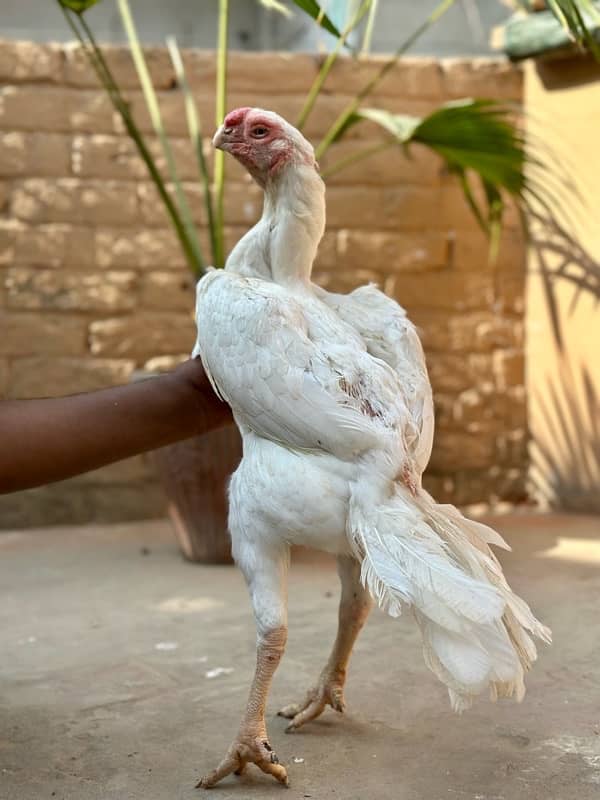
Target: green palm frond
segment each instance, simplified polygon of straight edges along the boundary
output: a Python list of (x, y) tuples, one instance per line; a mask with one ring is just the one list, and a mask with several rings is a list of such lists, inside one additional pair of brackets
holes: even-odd
[(155, 133), (158, 138), (164, 155), (168, 173), (174, 187), (175, 198), (188, 239), (194, 255), (194, 262), (197, 273), (201, 273), (205, 261), (203, 256), (198, 233), (189, 203), (179, 176), (171, 142), (164, 125), (156, 91), (153, 86), (142, 45), (139, 38), (128, 0), (116, 0), (123, 26), (129, 43), (134, 64), (142, 90), (145, 102)]
[(315, 0), (291, 0), (295, 5), (311, 17), (327, 31), (337, 38), (341, 37), (341, 33), (327, 15), (319, 3)]
[(574, 41), (591, 52), (600, 61), (600, 46), (597, 41), (596, 36), (597, 29), (600, 24), (600, 12), (597, 5), (591, 0), (546, 0), (548, 7)]
[(523, 138), (515, 124), (510, 119), (510, 108), (489, 100), (470, 100), (457, 103), (449, 103), (424, 118), (411, 134), (410, 141), (420, 142), (439, 153), (453, 171), (473, 171), (484, 181), (515, 196), (520, 196), (525, 188), (524, 168), (526, 159)]
[[(390, 113), (384, 110), (371, 108), (359, 109), (350, 117), (340, 136), (352, 126), (363, 120), (378, 124), (389, 136), (389, 144), (399, 144), (409, 154), (410, 144), (418, 143), (431, 149), (443, 158), (449, 170), (459, 178), (464, 194), (478, 221), (488, 234), (495, 235), (504, 210), (504, 196), (508, 195), (520, 201), (525, 199), (527, 187), (525, 169), (528, 162), (523, 136), (511, 118), (512, 109), (491, 100), (467, 100), (445, 104), (424, 118)], [(337, 171), (351, 162), (347, 160), (331, 167), (326, 175)], [(473, 188), (473, 179), (479, 182), (481, 191), (477, 193)]]

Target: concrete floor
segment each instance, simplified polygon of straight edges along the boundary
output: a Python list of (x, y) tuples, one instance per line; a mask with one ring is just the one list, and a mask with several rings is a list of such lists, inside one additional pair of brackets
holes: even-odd
[[(201, 774), (221, 758), (237, 726), (254, 666), (254, 630), (243, 580), (235, 568), (195, 566), (181, 561), (166, 522), (7, 533), (0, 535), (0, 794), (1, 800), (128, 800), (184, 800), (203, 796), (192, 787)], [(343, 717), (331, 711), (295, 735), (286, 736), (274, 710), (302, 694), (321, 668), (334, 635), (338, 590), (332, 561), (303, 552), (294, 562), (290, 588), (290, 634), (288, 650), (277, 675), (269, 704), (270, 739), (289, 768), (292, 787), (288, 792), (252, 767), (243, 778), (228, 777), (212, 794), (221, 800), (276, 797), (405, 800), (590, 800), (600, 795), (600, 520), (595, 518), (510, 516), (494, 521), (516, 550), (503, 558), (510, 580), (554, 630), (555, 645), (543, 649), (523, 704), (478, 702), (472, 711), (460, 717), (450, 713), (445, 692), (423, 665), (417, 633), (409, 615), (395, 621), (376, 611), (356, 647), (347, 691), (348, 713)]]

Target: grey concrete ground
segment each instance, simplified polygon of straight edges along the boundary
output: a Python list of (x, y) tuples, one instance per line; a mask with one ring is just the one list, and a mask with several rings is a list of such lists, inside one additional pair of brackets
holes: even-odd
[[(235, 568), (203, 568), (181, 561), (166, 522), (101, 528), (53, 529), (0, 535), (0, 799), (5, 800), (128, 800), (186, 800), (203, 795), (192, 787), (201, 774), (220, 759), (237, 726), (253, 667), (253, 625), (243, 582)], [(290, 636), (288, 650), (276, 678), (269, 706), (270, 738), (290, 772), (292, 787), (288, 792), (252, 767), (241, 779), (230, 777), (211, 793), (214, 798), (316, 798), (420, 800), (585, 800), (600, 796), (600, 521), (592, 518), (511, 516), (495, 521), (516, 550), (503, 558), (510, 579), (554, 630), (556, 644), (543, 650), (523, 704), (480, 702), (461, 718), (450, 713), (444, 690), (423, 667), (417, 634), (408, 614), (397, 621), (375, 612), (356, 648), (347, 692), (348, 714), (342, 717), (332, 711), (293, 736), (283, 735), (284, 720), (272, 716), (278, 707), (302, 694), (322, 666), (334, 633), (338, 590), (331, 561), (303, 553), (295, 560), (290, 585)]]

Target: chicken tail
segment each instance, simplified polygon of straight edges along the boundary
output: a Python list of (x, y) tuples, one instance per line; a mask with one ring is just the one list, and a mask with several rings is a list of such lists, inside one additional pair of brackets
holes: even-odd
[(424, 658), (428, 666), (447, 687), (453, 709), (460, 712), (470, 707), (473, 697), (488, 687), (492, 699), (514, 696), (519, 702), (525, 694), (524, 675), (538, 655), (530, 634), (550, 644), (551, 632), (536, 619), (526, 603), (511, 590), (489, 544), (510, 549), (498, 533), (486, 525), (467, 519), (454, 506), (437, 504), (422, 488), (414, 494), (398, 484), (391, 498), (378, 502), (367, 499), (357, 490), (352, 494), (348, 524), (351, 546), (362, 564), (361, 580), (381, 606), (392, 616), (398, 616), (404, 604), (411, 607), (422, 634)]

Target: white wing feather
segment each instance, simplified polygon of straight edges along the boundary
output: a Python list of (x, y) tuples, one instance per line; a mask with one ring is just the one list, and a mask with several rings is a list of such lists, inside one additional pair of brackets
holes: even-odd
[(372, 285), (359, 288), (347, 295), (330, 293), (315, 287), (318, 297), (327, 305), (334, 309), (340, 318), (357, 330), (365, 342), (369, 352), (389, 365), (398, 376), (398, 387), (403, 396), (408, 413), (405, 435), (407, 445), (413, 461), (420, 474), (425, 470), (431, 454), (434, 430), (434, 415), (432, 394), (423, 350), (417, 331), (406, 315), (405, 310), (394, 300)]
[(194, 354), (200, 354), (205, 368), (218, 394), (230, 404), (238, 420), (260, 435), (289, 447), (316, 450), (321, 449), (345, 459), (380, 444), (383, 431), (374, 421), (351, 405), (339, 387), (340, 380), (350, 371), (357, 356), (351, 348), (341, 352), (339, 361), (311, 341), (301, 308), (276, 284), (215, 269), (198, 282), (196, 311), (198, 324), (198, 338)]

